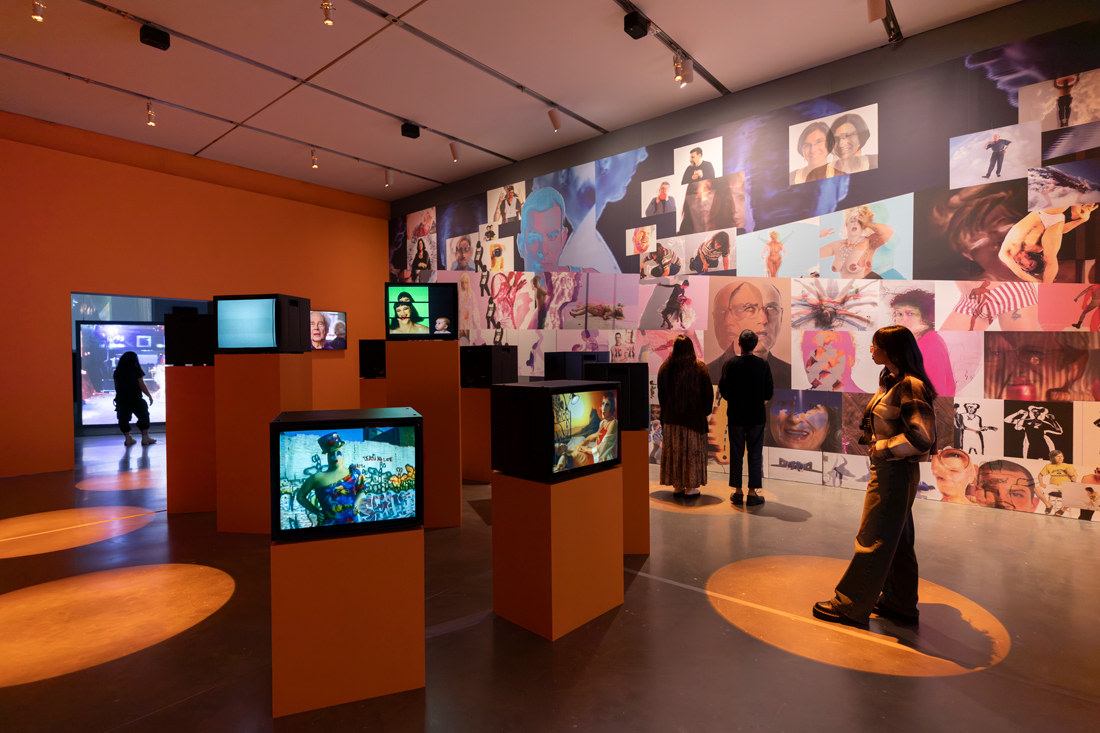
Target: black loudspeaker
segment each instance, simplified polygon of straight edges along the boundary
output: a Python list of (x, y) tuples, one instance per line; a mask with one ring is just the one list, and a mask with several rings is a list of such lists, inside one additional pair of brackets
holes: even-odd
[(544, 356), (544, 380), (584, 380), (583, 367), (585, 363), (610, 362), (610, 351), (599, 351), (597, 352), (547, 352)]
[(414, 123), (408, 122), (404, 122), (401, 127), (401, 134), (406, 137), (414, 139), (420, 137), (420, 127)]
[(583, 365), (583, 379), (604, 382), (616, 382), (620, 384), (618, 409), (620, 428), (624, 430), (647, 430), (649, 425), (648, 374), (648, 364), (641, 362), (620, 362), (612, 363), (590, 362)]
[(168, 366), (197, 366), (214, 364), (214, 357), (217, 346), (217, 327), (216, 316), (211, 314), (185, 313), (170, 313), (164, 315), (165, 361)]
[(633, 11), (628, 13), (624, 17), (624, 31), (632, 38), (637, 40), (646, 36), (648, 32), (649, 21), (639, 11)]
[(383, 339), (359, 340), (359, 377), (365, 379), (380, 379), (386, 377), (386, 341)]
[(139, 38), (141, 43), (158, 49), (164, 51), (168, 50), (170, 46), (170, 34), (164, 31), (147, 24), (143, 24), (140, 28)]
[(462, 346), (460, 351), (461, 386), (465, 388), (488, 388), (495, 384), (509, 383), (518, 381), (518, 350), (516, 346), (497, 345), (487, 346)]

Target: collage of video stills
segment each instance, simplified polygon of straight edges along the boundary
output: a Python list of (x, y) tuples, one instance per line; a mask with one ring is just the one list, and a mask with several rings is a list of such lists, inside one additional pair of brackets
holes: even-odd
[[(391, 281), (458, 283), (460, 343), (515, 345), (520, 353), (520, 375), (540, 377), (545, 352), (610, 350), (613, 360), (646, 362), (652, 378), (651, 461), (659, 460), (661, 434), (654, 379), (677, 334), (687, 334), (716, 381), (741, 329), (754, 329), (779, 389), (768, 413), (766, 476), (863, 489), (869, 461), (855, 438), (863, 408), (877, 387), (878, 371), (868, 352), (874, 330), (896, 322), (913, 330), (935, 386), (940, 458), (922, 465), (922, 498), (1091, 520), (1100, 462), (1100, 160), (1100, 26), (1089, 22), (976, 54), (523, 180), (398, 217), (391, 222)], [(724, 411), (715, 400), (711, 469), (720, 472), (728, 460)]]

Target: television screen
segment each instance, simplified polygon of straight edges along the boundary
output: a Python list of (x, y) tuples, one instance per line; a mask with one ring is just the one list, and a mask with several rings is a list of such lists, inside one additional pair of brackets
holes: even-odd
[(492, 468), (507, 475), (542, 483), (555, 483), (588, 473), (602, 471), (620, 464), (619, 383), (573, 380), (550, 381), (493, 385), (490, 399)]
[(218, 349), (275, 349), (277, 345), (276, 314), (276, 298), (271, 296), (242, 299), (218, 299), (216, 308)]
[(422, 464), (422, 419), (410, 408), (381, 409), (283, 413), (271, 423), (272, 537), (276, 540), (298, 540), (419, 527), (422, 521), (422, 479), (419, 468)]
[(312, 350), (347, 350), (347, 320), (345, 312), (310, 310), (310, 341)]
[(457, 283), (437, 283), (422, 285), (403, 283), (387, 283), (385, 289), (386, 307), (386, 338), (390, 340), (404, 340), (457, 339)]
[(556, 393), (551, 396), (551, 407), (555, 450), (552, 473), (561, 473), (605, 462), (616, 462), (619, 457), (619, 430), (617, 410), (617, 392), (604, 389)]
[(245, 295), (222, 295), (214, 297), (217, 332), (217, 353), (302, 353), (310, 350), (310, 299), (282, 294), (249, 294)]
[(76, 324), (78, 332), (81, 396), (80, 424), (84, 426), (118, 424), (114, 403), (115, 392), (113, 373), (120, 357), (127, 351), (134, 351), (145, 374), (144, 379), (153, 401), (149, 409), (151, 423), (165, 423), (165, 384), (164, 380), (165, 350), (164, 325), (157, 323), (122, 322), (93, 322), (81, 321)]

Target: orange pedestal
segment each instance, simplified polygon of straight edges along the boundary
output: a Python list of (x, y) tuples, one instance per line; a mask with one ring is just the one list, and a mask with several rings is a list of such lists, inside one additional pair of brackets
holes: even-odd
[(171, 434), (165, 445), (167, 464), (167, 513), (209, 512), (216, 510), (215, 437), (215, 369), (211, 366), (169, 366), (165, 372), (166, 398), (166, 430)]
[(493, 479), (491, 464), (491, 422), (490, 417), (491, 389), (473, 388), (462, 388), (461, 393), (461, 431), (465, 439), (462, 443), (462, 464), (461, 475), (464, 480), (489, 484)]
[(279, 354), (215, 355), (215, 413), (217, 512), (218, 530), (224, 532), (270, 533), (270, 480), (269, 423), (282, 411), (311, 409), (311, 360), (308, 354)]
[(620, 441), (623, 477), (623, 554), (650, 554), (650, 514), (648, 440), (648, 432), (644, 430), (620, 431)]
[(362, 409), (370, 409), (388, 407), (387, 400), (387, 388), (385, 379), (359, 379), (359, 390), (360, 398), (359, 407)]
[(496, 614), (553, 641), (623, 602), (622, 467), (617, 468), (555, 484), (544, 484), (495, 473), (493, 479), (493, 525), (492, 529), (493, 605)]
[(277, 717), (423, 687), (425, 680), (424, 530), (417, 530), (297, 543), (271, 545), (272, 667), (273, 714)]
[(459, 346), (457, 341), (416, 341), (412, 342), (388, 342), (386, 348), (387, 407), (411, 407), (421, 414), (424, 420), (424, 527), (453, 527), (461, 524), (461, 447)]

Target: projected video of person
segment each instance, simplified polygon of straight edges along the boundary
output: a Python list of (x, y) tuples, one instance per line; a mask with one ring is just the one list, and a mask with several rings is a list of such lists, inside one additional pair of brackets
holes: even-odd
[(111, 425), (119, 422), (115, 410), (113, 373), (122, 354), (133, 350), (137, 355), (152, 402), (149, 409), (151, 423), (165, 423), (165, 385), (164, 381), (165, 353), (164, 325), (154, 323), (82, 322), (79, 326), (81, 396), (81, 425)]
[(552, 395), (551, 399), (554, 427), (555, 454), (553, 472), (558, 473), (617, 459), (619, 455), (617, 408), (617, 392), (602, 390), (571, 392)]
[(279, 529), (287, 530), (410, 518), (416, 517), (416, 430), (413, 425), (285, 431), (279, 435)]

